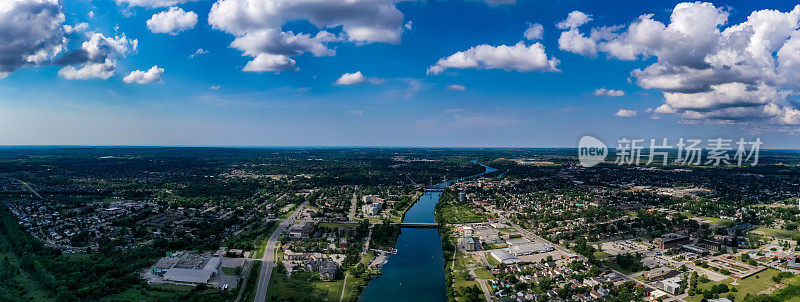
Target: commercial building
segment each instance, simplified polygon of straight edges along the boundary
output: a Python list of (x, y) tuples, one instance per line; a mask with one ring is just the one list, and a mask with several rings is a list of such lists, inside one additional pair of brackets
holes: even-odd
[(678, 295), (681, 287), (682, 279), (680, 276), (676, 276), (660, 281), (656, 282), (656, 287), (664, 291), (673, 295)]
[(684, 235), (673, 233), (667, 233), (658, 238), (656, 238), (652, 241), (662, 249), (668, 249), (687, 244), (690, 242), (690, 238)]
[(458, 241), (458, 245), (462, 250), (467, 251), (476, 251), (481, 249), (481, 244), (479, 239), (475, 237), (461, 237)]
[(294, 239), (306, 239), (310, 237), (313, 233), (315, 225), (313, 222), (306, 222), (302, 224), (292, 225), (289, 231), (289, 236)]
[(507, 249), (497, 249), (490, 251), (490, 256), (492, 257), (499, 262), (506, 264), (512, 264), (521, 262), (522, 261), (518, 258), (509, 253)]
[(676, 276), (681, 273), (668, 267), (659, 267), (643, 273), (648, 281), (658, 281), (667, 279)]
[(509, 253), (515, 256), (520, 256), (536, 254), (549, 252), (554, 250), (553, 246), (549, 244), (539, 243), (535, 243), (528, 240), (524, 238), (520, 238), (516, 239), (510, 239), (506, 241), (509, 245)]

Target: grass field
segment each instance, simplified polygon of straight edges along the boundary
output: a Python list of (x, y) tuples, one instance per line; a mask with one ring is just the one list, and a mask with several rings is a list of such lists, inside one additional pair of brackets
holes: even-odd
[[(710, 289), (713, 285), (720, 284), (726, 284), (730, 287), (736, 287), (739, 292), (729, 292), (735, 295), (735, 301), (742, 301), (745, 295), (750, 294), (755, 295), (777, 284), (771, 278), (779, 273), (779, 271), (772, 269), (768, 269), (757, 274), (741, 280), (735, 280), (739, 285), (730, 285), (735, 279), (729, 278), (716, 282), (712, 281), (708, 283), (698, 283), (698, 288), (705, 290)], [(690, 296), (685, 299), (688, 302), (698, 302), (703, 299), (703, 295), (693, 295), (695, 296)], [(782, 283), (787, 284), (796, 283), (800, 282), (800, 277), (796, 276), (795, 277), (783, 280)], [(729, 294), (727, 293), (721, 295), (722, 298)]]
[(759, 227), (755, 231), (763, 232), (765, 236), (777, 238), (788, 239), (795, 239), (800, 238), (800, 231), (794, 230), (790, 230), (778, 229)]
[(518, 231), (514, 228), (508, 227), (504, 228), (501, 228), (497, 229), (501, 232), (506, 233), (515, 233)]
[(441, 208), (440, 215), (441, 215), (440, 219), (446, 223), (451, 224), (462, 223), (466, 223), (483, 222), (487, 221), (488, 217), (485, 213), (478, 213), (473, 209), (466, 205), (448, 205)]
[(476, 275), (478, 277), (482, 279), (493, 279), (493, 275), (487, 269), (483, 268), (478, 268), (480, 269), (475, 269), (474, 272)]
[(232, 276), (238, 275), (238, 268), (226, 267), (221, 267), (222, 272), (227, 275), (234, 275)]
[(731, 220), (717, 218), (711, 217), (700, 216), (696, 218), (699, 218), (709, 220), (715, 224), (727, 227), (731, 227), (735, 225), (735, 222)]
[[(290, 276), (273, 270), (267, 292), (268, 300), (293, 301), (339, 301), (344, 283), (344, 278), (335, 281), (329, 282), (320, 281), (314, 277), (317, 273), (301, 272), (295, 272)], [(364, 280), (350, 276), (347, 278), (347, 285), (344, 297), (344, 301), (353, 301), (357, 300), (360, 289), (364, 284)]]
[(612, 256), (608, 253), (603, 251), (597, 251), (593, 253), (595, 259), (602, 259)]

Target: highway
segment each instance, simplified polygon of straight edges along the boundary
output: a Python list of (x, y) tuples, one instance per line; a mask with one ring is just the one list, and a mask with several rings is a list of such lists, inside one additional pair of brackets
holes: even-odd
[(275, 259), (275, 251), (278, 237), (287, 229), (290, 227), (297, 215), (299, 215), (307, 204), (307, 202), (303, 202), (287, 219), (284, 219), (270, 237), (265, 248), (260, 274), (258, 280), (258, 286), (254, 301), (258, 302), (262, 301), (266, 301), (267, 287), (268, 287), (272, 271), (276, 264)]

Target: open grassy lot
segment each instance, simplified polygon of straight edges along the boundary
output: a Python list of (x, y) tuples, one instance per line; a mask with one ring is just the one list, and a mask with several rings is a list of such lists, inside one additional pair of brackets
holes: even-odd
[[(274, 300), (279, 299), (289, 301), (339, 301), (342, 294), (342, 288), (344, 284), (344, 278), (331, 282), (319, 281), (317, 273), (303, 272), (293, 272), (291, 276), (275, 271), (272, 274), (267, 292), (268, 300)], [(359, 291), (364, 284), (364, 280), (350, 275), (347, 279), (347, 286), (345, 289), (344, 301), (353, 301), (357, 300)]]
[[(768, 269), (757, 274), (741, 280), (736, 280), (737, 285), (730, 284), (735, 280), (732, 278), (727, 278), (717, 282), (712, 281), (707, 283), (698, 283), (698, 288), (706, 290), (717, 284), (726, 284), (730, 288), (735, 287), (739, 292), (728, 292), (735, 296), (735, 301), (742, 301), (747, 294), (755, 295), (761, 293), (766, 293), (768, 289), (777, 285), (771, 278), (779, 273), (779, 271), (772, 269)], [(795, 284), (800, 283), (800, 277), (796, 276), (781, 281), (782, 284)], [(698, 302), (704, 299), (702, 295), (694, 295), (686, 298), (685, 300), (689, 302)], [(720, 297), (726, 297), (728, 293), (720, 294)]]
[(449, 204), (446, 206), (442, 207), (440, 213), (442, 221), (449, 224), (465, 223), (484, 222), (488, 220), (487, 214), (477, 212), (469, 206), (465, 205), (457, 205)]
[(777, 229), (760, 227), (756, 229), (756, 231), (763, 232), (765, 236), (777, 238), (788, 239), (795, 239), (800, 238), (800, 231), (795, 230), (791, 230)]
[(201, 288), (172, 284), (152, 284), (147, 286), (137, 286), (126, 290), (117, 294), (105, 297), (99, 301), (129, 302), (148, 301), (161, 301), (165, 302), (170, 301), (216, 301), (231, 300), (235, 298), (235, 291), (222, 291), (210, 288)]
[(709, 220), (715, 224), (727, 227), (731, 227), (735, 225), (735, 222), (731, 220), (717, 218), (711, 217), (700, 216), (696, 218), (699, 218)]
[(593, 253), (595, 259), (602, 259), (612, 256), (608, 253), (603, 251), (597, 251)]
[(482, 279), (493, 279), (493, 275), (486, 269), (484, 268), (474, 269), (476, 276)]

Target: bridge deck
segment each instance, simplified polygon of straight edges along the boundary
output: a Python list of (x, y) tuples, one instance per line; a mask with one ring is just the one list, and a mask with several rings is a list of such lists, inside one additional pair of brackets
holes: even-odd
[(401, 228), (402, 227), (411, 228), (438, 228), (438, 224), (436, 223), (400, 223)]

